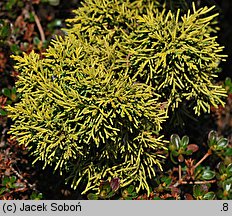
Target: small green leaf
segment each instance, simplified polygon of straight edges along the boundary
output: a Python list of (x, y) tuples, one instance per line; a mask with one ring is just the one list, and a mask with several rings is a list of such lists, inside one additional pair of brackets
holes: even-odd
[(217, 142), (217, 147), (218, 145), (219, 149), (223, 149), (227, 147), (228, 143), (228, 140), (225, 138), (220, 138)]
[(3, 187), (0, 189), (0, 195), (4, 193), (6, 189), (7, 188)]
[(214, 192), (210, 192), (206, 193), (203, 197), (204, 200), (214, 200), (215, 198), (216, 197)]
[(232, 175), (232, 163), (228, 165), (226, 169), (226, 173), (229, 175)]
[(202, 174), (202, 179), (206, 180), (210, 180), (214, 178), (215, 176), (215, 172), (210, 170), (204, 170)]
[(98, 200), (98, 195), (97, 194), (89, 193), (87, 196), (88, 200)]
[(21, 51), (19, 45), (15, 44), (12, 44), (10, 47), (11, 51), (15, 54), (17, 55), (21, 53)]
[(33, 13), (29, 13), (29, 22), (35, 22), (35, 18)]
[(13, 87), (11, 91), (12, 94), (16, 94), (16, 91), (17, 93), (16, 87)]
[(134, 186), (132, 185), (130, 185), (127, 189), (128, 193), (131, 194), (134, 190)]
[(196, 198), (200, 197), (207, 193), (208, 192), (208, 188), (207, 185), (194, 185), (193, 190), (193, 196)]
[(0, 116), (6, 116), (7, 114), (7, 112), (5, 110), (1, 109), (0, 110)]
[(226, 172), (226, 170), (225, 166), (223, 162), (219, 162), (217, 166), (217, 167), (219, 170), (219, 171), (221, 174)]
[(208, 145), (211, 146), (216, 144), (217, 138), (217, 132), (212, 130), (212, 131), (209, 132), (208, 137)]
[(14, 182), (18, 179), (14, 176), (13, 175), (10, 179), (11, 184), (12, 183), (16, 183)]
[(194, 185), (193, 190), (193, 196), (196, 198), (202, 195), (202, 192), (200, 188), (200, 185)]
[(181, 145), (183, 148), (187, 147), (187, 146), (189, 142), (189, 137), (185, 135), (185, 136), (182, 137), (181, 141)]
[(167, 187), (171, 184), (172, 180), (171, 178), (167, 176), (163, 176), (161, 179), (161, 181), (165, 183)]
[(172, 181), (172, 180), (169, 176), (165, 181), (165, 183), (167, 186), (168, 187), (169, 187)]
[(175, 146), (177, 150), (180, 148), (180, 137), (176, 134), (172, 134), (170, 140), (171, 143)]
[(232, 148), (227, 148), (224, 154), (226, 156), (232, 156)]
[(40, 39), (38, 37), (34, 37), (33, 39), (33, 43), (38, 46), (40, 42)]
[(10, 178), (6, 176), (5, 176), (2, 181), (2, 185), (5, 186), (10, 182)]
[(10, 25), (11, 24), (7, 23), (2, 26), (0, 26), (1, 27), (0, 30), (0, 40), (3, 39), (1, 40), (6, 40), (9, 35), (10, 35), (11, 31)]
[(2, 91), (3, 94), (9, 98), (11, 97), (11, 90), (7, 88), (3, 88)]

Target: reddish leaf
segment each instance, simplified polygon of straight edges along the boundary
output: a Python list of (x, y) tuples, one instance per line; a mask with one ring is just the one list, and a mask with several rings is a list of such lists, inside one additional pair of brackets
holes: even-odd
[(184, 156), (182, 154), (178, 156), (178, 160), (179, 162), (183, 162), (184, 160)]
[(40, 2), (40, 0), (32, 0), (32, 4), (39, 4)]
[(110, 185), (110, 186), (114, 192), (115, 191), (118, 190), (119, 186), (120, 186), (120, 182), (119, 178), (115, 178), (111, 180)]
[(190, 144), (187, 146), (187, 150), (191, 150), (193, 152), (199, 151), (197, 150), (199, 149), (198, 145), (194, 144)]
[(187, 193), (184, 195), (185, 200), (194, 200), (193, 196), (191, 194)]

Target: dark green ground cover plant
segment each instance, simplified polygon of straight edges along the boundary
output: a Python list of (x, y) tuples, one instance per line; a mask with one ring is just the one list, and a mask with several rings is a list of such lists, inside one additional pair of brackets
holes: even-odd
[[(215, 82), (219, 69), (218, 64), (226, 58), (221, 53), (222, 47), (217, 43), (215, 21), (217, 14), (213, 14), (213, 8), (206, 7), (186, 12), (176, 11), (171, 12), (165, 9), (156, 1), (117, 1), (113, 0), (98, 5), (97, 1), (85, 1), (84, 6), (75, 11), (76, 17), (68, 21), (71, 25), (66, 31), (68, 35), (64, 37), (57, 37), (42, 58), (33, 52), (22, 57), (14, 56), (17, 63), (16, 71), (20, 74), (14, 90), (3, 89), (3, 94), (11, 101), (17, 101), (16, 105), (1, 109), (14, 120), (11, 131), (21, 146), (25, 145), (37, 162), (42, 161), (44, 167), (51, 165), (65, 175), (74, 188), (84, 192), (96, 191), (87, 195), (89, 199), (231, 199), (231, 181), (230, 148), (226, 139), (219, 138), (215, 132), (209, 133), (208, 150), (194, 144), (190, 144), (187, 135), (181, 139), (175, 134), (171, 136), (170, 145), (162, 136), (162, 127), (167, 119), (167, 112), (172, 115), (185, 104), (191, 115), (209, 112), (211, 107), (224, 105), (222, 97), (226, 96), (226, 90)], [(15, 188), (15, 179), (4, 177), (1, 186), (4, 194)], [(209, 166), (203, 163), (210, 155), (213, 159)]]

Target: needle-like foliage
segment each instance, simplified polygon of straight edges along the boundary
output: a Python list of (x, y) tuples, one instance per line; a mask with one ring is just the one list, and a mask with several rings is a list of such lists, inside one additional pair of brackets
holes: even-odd
[(207, 15), (213, 8), (204, 7), (196, 10), (193, 3), (193, 13), (189, 12), (183, 16), (179, 16), (179, 9), (175, 15), (171, 11), (167, 12), (164, 9), (160, 14), (157, 9), (155, 13), (151, 11), (148, 15), (138, 16), (137, 20), (139, 24), (137, 29), (130, 34), (126, 34), (127, 42), (122, 46), (125, 53), (130, 56), (131, 74), (137, 77), (141, 81), (150, 84), (154, 87), (156, 92), (160, 94), (164, 100), (169, 100), (173, 111), (178, 105), (184, 101), (189, 101), (196, 114), (199, 115), (203, 112), (210, 112), (210, 106), (216, 107), (220, 104), (224, 104), (220, 97), (226, 96), (226, 90), (221, 86), (215, 85), (215, 79), (218, 75), (218, 66), (221, 61), (224, 61), (226, 56), (221, 54), (223, 47), (216, 42), (217, 36), (212, 36), (213, 29), (210, 25), (213, 19), (219, 14)]
[(91, 189), (98, 189), (101, 180), (119, 177), (122, 187), (132, 183), (136, 185), (138, 191), (145, 188), (149, 193), (148, 180), (155, 176), (155, 169), (161, 168), (162, 155), (158, 152), (165, 149), (165, 141), (158, 134), (161, 128), (161, 123), (166, 119), (166, 111), (158, 101), (159, 95), (155, 94), (153, 88), (145, 84), (136, 82), (125, 74), (115, 79), (115, 73), (96, 61), (92, 60), (92, 64), (81, 64), (86, 59), (91, 59), (87, 55), (80, 43), (72, 34), (64, 39), (58, 38), (45, 54), (45, 58), (39, 60), (39, 55), (33, 52), (22, 57), (17, 56), (13, 58), (18, 61), (16, 68), (20, 73), (19, 79), (16, 84), (17, 89), (21, 96), (21, 100), (14, 107), (8, 106), (9, 115), (15, 122), (10, 131), (21, 145), (26, 145), (35, 157), (35, 161), (44, 161), (44, 166), (53, 165), (55, 170), (65, 171), (69, 173), (68, 179), (72, 179), (72, 185), (75, 189), (81, 181), (86, 183), (84, 193)]
[(122, 41), (121, 32), (122, 30), (128, 33), (133, 31), (137, 28), (136, 17), (139, 15), (145, 14), (149, 11), (151, 11), (155, 8), (160, 6), (159, 1), (155, 0), (100, 0), (102, 1), (94, 0), (87, 0), (82, 2), (82, 6), (77, 9), (73, 11), (76, 16), (71, 19), (67, 19), (67, 24), (72, 27), (66, 30), (67, 32), (75, 34), (78, 38), (84, 38), (89, 43), (94, 44), (102, 42), (102, 40), (96, 40), (96, 38), (105, 40), (106, 39), (111, 45), (117, 41)]
[(209, 8), (207, 7), (196, 9), (193, 2), (192, 11), (188, 10), (187, 14), (181, 15), (180, 10), (175, 13), (164, 9), (155, 1), (145, 1), (141, 0), (131, 1), (109, 0), (100, 1), (87, 0), (85, 4), (75, 11), (76, 16), (67, 22), (73, 25), (68, 31), (96, 46), (103, 46), (106, 42), (110, 47), (114, 46), (116, 59), (115, 68), (123, 68), (127, 67), (131, 77), (135, 76), (140, 81), (153, 86), (156, 92), (160, 94), (162, 101), (168, 101), (172, 111), (182, 103), (188, 102), (189, 108), (194, 110), (195, 114), (199, 115), (205, 112), (210, 112), (210, 106), (216, 107), (220, 104), (225, 105), (221, 98), (226, 96), (226, 91), (220, 86), (215, 85), (215, 79), (218, 75), (218, 66), (221, 61), (224, 61), (226, 56), (222, 54), (223, 47), (218, 44), (216, 33), (218, 28), (215, 25), (215, 17), (219, 16), (213, 12), (214, 7)]
[(175, 14), (160, 7), (156, 0), (137, 0), (133, 1), (125, 0), (86, 0), (80, 8), (75, 11), (75, 17), (67, 21), (72, 27), (68, 29), (66, 38), (57, 37), (46, 52), (43, 59), (33, 52), (28, 55), (13, 57), (17, 62), (16, 68), (20, 73), (19, 79), (16, 84), (17, 90), (21, 94), (20, 101), (14, 106), (8, 106), (9, 116), (15, 121), (10, 132), (17, 139), (19, 143), (27, 146), (35, 157), (35, 161), (44, 161), (44, 166), (52, 165), (55, 170), (65, 171), (74, 188), (78, 187), (82, 183), (86, 185), (83, 194), (90, 190), (97, 190), (101, 180), (109, 180), (113, 178), (119, 178), (121, 187), (131, 184), (135, 185), (137, 192), (144, 190), (150, 193), (149, 182), (155, 175), (156, 167), (162, 169), (161, 164), (166, 142), (160, 134), (161, 125), (167, 117), (167, 110), (164, 104), (168, 104), (172, 112), (182, 103), (190, 103), (196, 114), (209, 111), (211, 105), (223, 104), (221, 97), (225, 96), (225, 90), (220, 86), (215, 85), (218, 69), (218, 64), (226, 57), (221, 54), (223, 48), (216, 41), (213, 29), (212, 23), (217, 14), (208, 15), (213, 8), (201, 8), (197, 10), (193, 3), (193, 11), (181, 16), (179, 11)]

